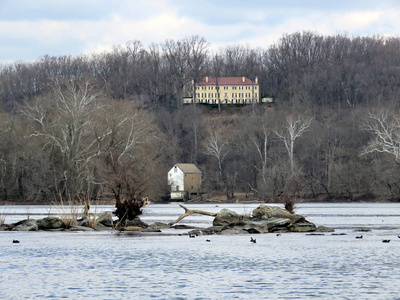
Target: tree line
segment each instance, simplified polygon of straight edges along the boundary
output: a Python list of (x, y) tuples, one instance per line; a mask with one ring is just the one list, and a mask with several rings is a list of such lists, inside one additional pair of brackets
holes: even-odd
[[(265, 49), (233, 44), (214, 52), (204, 37), (192, 36), (177, 41), (171, 40), (145, 48), (138, 40), (115, 46), (111, 52), (77, 56), (43, 57), (34, 62), (17, 62), (0, 66), (0, 196), (4, 201), (15, 200), (51, 202), (55, 199), (114, 199), (121, 202), (137, 201), (147, 196), (154, 200), (164, 199), (168, 195), (167, 172), (177, 162), (195, 163), (203, 172), (205, 198), (218, 193), (231, 200), (238, 196), (255, 197), (264, 201), (275, 201), (284, 195), (325, 201), (342, 200), (400, 199), (398, 163), (400, 155), (400, 131), (397, 99), (400, 75), (400, 39), (396, 37), (349, 37), (345, 35), (324, 36), (308, 31), (283, 35), (277, 43)], [(252, 107), (224, 107), (221, 111), (202, 105), (183, 106), (181, 99), (192, 91), (191, 83), (205, 76), (242, 76), (259, 79), (261, 97), (274, 97), (274, 104)]]

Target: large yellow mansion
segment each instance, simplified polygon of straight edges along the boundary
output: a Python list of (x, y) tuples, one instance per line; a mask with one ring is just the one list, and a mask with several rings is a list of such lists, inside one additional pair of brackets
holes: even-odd
[(206, 77), (194, 84), (195, 91), (192, 102), (198, 103), (215, 104), (221, 103), (222, 104), (242, 104), (259, 103), (259, 86), (257, 76), (254, 81), (253, 81), (245, 77)]

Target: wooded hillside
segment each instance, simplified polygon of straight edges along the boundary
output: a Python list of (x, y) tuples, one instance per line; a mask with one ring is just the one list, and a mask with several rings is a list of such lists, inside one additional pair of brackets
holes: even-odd
[[(400, 38), (367, 37), (323, 36), (313, 32), (298, 32), (282, 36), (276, 44), (265, 49), (233, 45), (213, 52), (204, 37), (193, 36), (177, 41), (170, 40), (144, 48), (138, 40), (115, 46), (112, 52), (82, 56), (43, 57), (34, 62), (17, 62), (0, 67), (0, 198), (6, 201), (53, 201), (59, 199), (99, 198), (116, 199), (138, 199), (147, 196), (156, 202), (168, 195), (167, 172), (176, 162), (195, 163), (203, 172), (205, 196), (218, 192), (233, 200), (238, 192), (267, 201), (273, 201), (285, 195), (311, 200), (399, 200), (400, 123), (398, 97), (400, 74)], [(274, 97), (274, 104), (238, 107), (223, 106), (221, 112), (208, 106), (196, 105), (183, 106), (181, 100), (188, 92), (192, 79), (198, 80), (205, 76), (242, 76), (259, 79), (261, 97)]]

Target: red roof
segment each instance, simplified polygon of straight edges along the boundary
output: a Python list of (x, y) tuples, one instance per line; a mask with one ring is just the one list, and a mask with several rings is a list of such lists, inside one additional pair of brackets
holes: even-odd
[[(221, 85), (247, 85), (256, 84), (256, 83), (245, 77), (218, 77), (218, 84)], [(195, 85), (216, 85), (216, 77), (204, 77)]]

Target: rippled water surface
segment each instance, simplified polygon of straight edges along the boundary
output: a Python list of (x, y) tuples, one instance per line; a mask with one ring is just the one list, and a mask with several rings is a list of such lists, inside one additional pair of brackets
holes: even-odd
[[(159, 234), (143, 235), (111, 232), (0, 232), (1, 253), (0, 258), (0, 299), (60, 298), (77, 299), (281, 299), (400, 299), (400, 266), (400, 204), (300, 204), (297, 211), (318, 225), (330, 226), (336, 229), (336, 234), (310, 235), (294, 233), (251, 235), (258, 240), (256, 244), (250, 243), (250, 235), (189, 237), (177, 235), (187, 231), (168, 229)], [(162, 205), (148, 205), (141, 219), (148, 223), (157, 221), (168, 222), (175, 220), (184, 210), (176, 204)], [(196, 205), (187, 205), (192, 208), (218, 212), (225, 206), (240, 213), (250, 214), (257, 205), (229, 204), (216, 206), (212, 204)], [(211, 225), (212, 217), (193, 215), (181, 221), (185, 224), (205, 227)], [(26, 207), (7, 207), (6, 224), (26, 214)], [(47, 207), (29, 207), (29, 217), (51, 215), (52, 211)], [(354, 230), (363, 227), (372, 228), (370, 232), (355, 232)], [(111, 206), (103, 206), (98, 210), (112, 210)], [(21, 240), (19, 244), (12, 244), (13, 239)], [(382, 243), (382, 239), (391, 239), (390, 243)], [(362, 234), (362, 239), (354, 238)]]

